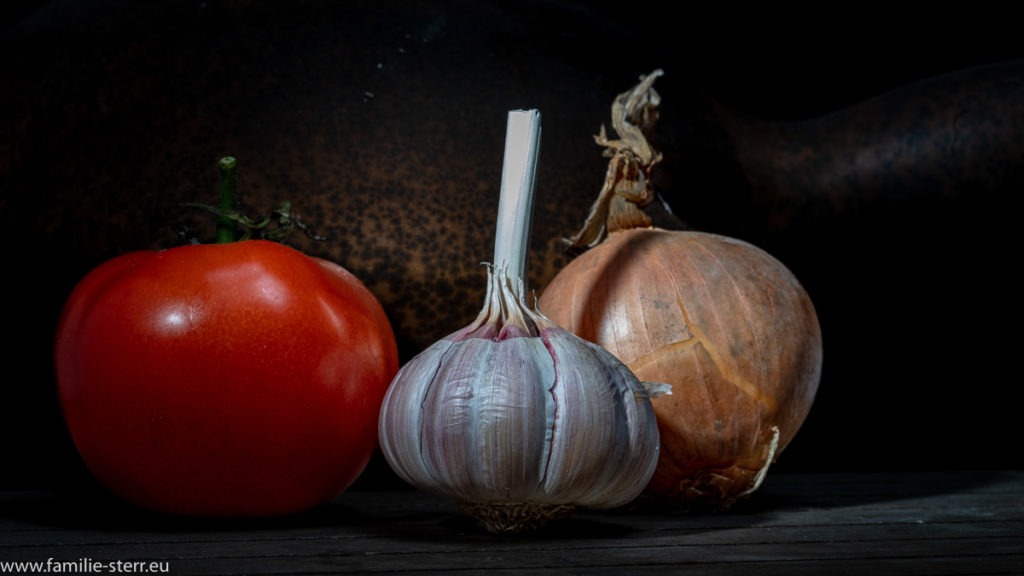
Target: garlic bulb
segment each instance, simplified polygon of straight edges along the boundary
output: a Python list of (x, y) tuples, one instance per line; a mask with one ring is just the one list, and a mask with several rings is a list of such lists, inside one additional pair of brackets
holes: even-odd
[(605, 508), (623, 505), (641, 493), (655, 470), (659, 447), (656, 421), (648, 393), (633, 374), (609, 352), (562, 329), (525, 303), (524, 272), (539, 129), (539, 112), (514, 110), (509, 115), (494, 264), (488, 267), (488, 288), (484, 308), (473, 323), (433, 344), (400, 369), (383, 402), (379, 427), (380, 444), (385, 458), (400, 477), (414, 486), (451, 496), (482, 525), (494, 532), (515, 532), (536, 528), (579, 507)]

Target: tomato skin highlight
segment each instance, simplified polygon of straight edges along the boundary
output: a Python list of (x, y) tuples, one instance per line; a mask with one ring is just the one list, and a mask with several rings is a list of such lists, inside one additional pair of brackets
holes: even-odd
[(251, 240), (236, 243), (179, 247), (159, 252), (137, 252), (114, 258), (91, 271), (72, 292), (61, 315), (55, 345), (55, 363), (60, 403), (69, 430), (82, 459), (99, 481), (124, 498), (151, 509), (180, 514), (212, 516), (259, 516), (295, 513), (327, 502), (350, 485), (364, 470), (376, 446), (379, 406), (399, 364), (394, 335), (381, 305), (361, 282), (341, 267), (269, 241)]

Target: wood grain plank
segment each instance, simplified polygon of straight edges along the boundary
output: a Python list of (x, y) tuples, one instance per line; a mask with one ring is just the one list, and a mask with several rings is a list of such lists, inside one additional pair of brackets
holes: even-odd
[(38, 493), (0, 493), (0, 562), (80, 559), (166, 561), (174, 573), (216, 574), (397, 573), (522, 574), (526, 572), (606, 574), (665, 574), (685, 568), (708, 574), (824, 574), (1011, 574), (1020, 567), (1024, 548), (1024, 472), (1005, 471), (917, 475), (798, 475), (774, 477), (750, 502), (729, 513), (713, 515), (677, 513), (641, 504), (615, 511), (585, 511), (543, 533), (522, 537), (498, 537), (475, 528), (448, 499), (410, 490), (345, 493), (330, 505), (307, 514), (282, 519), (217, 521), (175, 518), (151, 514), (103, 497)]

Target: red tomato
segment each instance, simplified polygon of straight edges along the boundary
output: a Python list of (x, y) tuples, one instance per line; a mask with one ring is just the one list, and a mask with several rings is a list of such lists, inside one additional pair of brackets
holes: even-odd
[(123, 498), (152, 509), (181, 514), (221, 516), (275, 515), (302, 511), (332, 499), (362, 474), (376, 446), (379, 407), (398, 365), (395, 337), (381, 306), (365, 286), (342, 267), (273, 242), (254, 240), (235, 243), (179, 247), (164, 251), (130, 253), (107, 262), (90, 272), (71, 293), (60, 321), (54, 350), (60, 402), (70, 433), (84, 462), (101, 482)]

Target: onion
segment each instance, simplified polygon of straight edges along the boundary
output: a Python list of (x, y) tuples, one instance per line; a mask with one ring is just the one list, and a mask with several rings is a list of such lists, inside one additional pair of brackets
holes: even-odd
[(652, 227), (640, 208), (653, 198), (649, 169), (661, 158), (640, 139), (638, 124), (651, 125), (658, 99), (651, 86), (660, 71), (645, 78), (635, 89), (617, 97), (612, 121), (622, 140), (608, 141), (603, 130), (597, 140), (614, 151), (605, 186), (583, 230), (572, 240), (577, 247), (590, 247), (561, 270), (541, 294), (538, 309), (562, 327), (611, 351), (643, 381), (670, 383), (673, 393), (653, 399), (661, 443), (659, 462), (645, 493), (697, 509), (724, 509), (758, 489), (770, 465), (793, 438), (810, 411), (820, 378), (822, 359), (821, 331), (812, 302), (803, 287), (785, 266), (763, 250), (740, 240), (703, 232), (666, 230)]

